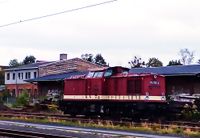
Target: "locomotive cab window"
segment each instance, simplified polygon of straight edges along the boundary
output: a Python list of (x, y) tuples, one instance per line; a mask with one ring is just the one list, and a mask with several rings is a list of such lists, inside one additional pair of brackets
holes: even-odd
[(86, 77), (87, 78), (93, 78), (94, 74), (94, 72), (89, 72)]
[(128, 71), (123, 71), (122, 74), (123, 76), (127, 76), (128, 75)]
[(110, 77), (113, 73), (114, 72), (110, 69), (105, 72), (104, 77)]
[(103, 72), (95, 72), (93, 78), (99, 78), (103, 76)]

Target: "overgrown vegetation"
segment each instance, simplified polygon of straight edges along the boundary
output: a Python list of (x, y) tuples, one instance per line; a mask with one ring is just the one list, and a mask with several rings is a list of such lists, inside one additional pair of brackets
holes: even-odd
[(30, 105), (29, 104), (29, 95), (27, 91), (25, 90), (23, 90), (21, 94), (16, 98), (16, 101), (13, 105), (13, 107), (22, 107)]
[(5, 90), (6, 91), (1, 92), (0, 95), (0, 103), (4, 103), (8, 101), (8, 98), (12, 97), (11, 96), (9, 92)]
[(200, 132), (197, 130), (188, 128), (184, 128), (176, 125), (171, 125), (163, 126), (160, 124), (155, 124), (143, 123), (140, 125), (139, 126), (133, 123), (128, 124), (130, 125), (125, 124), (127, 125), (119, 124), (121, 125), (116, 125), (111, 121), (107, 121), (101, 122), (103, 121), (93, 122), (92, 120), (86, 123), (84, 121), (84, 123), (79, 120), (70, 121), (57, 119), (53, 118), (30, 118), (25, 117), (21, 116), (23, 117), (13, 117), (9, 118), (5, 117), (0, 117), (1, 120), (19, 120), (28, 122), (39, 123), (53, 123), (65, 125), (70, 126), (90, 127), (97, 128), (111, 129), (116, 130), (133, 131), (138, 132), (142, 132), (154, 134), (165, 135), (174, 135), (192, 137), (200, 137)]
[(197, 109), (197, 106), (195, 104), (191, 106), (186, 104), (184, 107), (184, 110), (182, 112), (182, 119), (188, 121), (199, 121), (200, 119), (200, 113)]

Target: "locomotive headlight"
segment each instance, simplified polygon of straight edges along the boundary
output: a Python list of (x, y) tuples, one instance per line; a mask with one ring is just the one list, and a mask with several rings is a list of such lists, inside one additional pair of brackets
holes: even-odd
[(146, 92), (145, 100), (149, 100), (149, 92)]
[(165, 93), (163, 91), (162, 94), (161, 100), (166, 100), (165, 95)]
[(166, 100), (165, 96), (163, 96), (162, 95), (161, 100), (164, 100), (162, 101)]

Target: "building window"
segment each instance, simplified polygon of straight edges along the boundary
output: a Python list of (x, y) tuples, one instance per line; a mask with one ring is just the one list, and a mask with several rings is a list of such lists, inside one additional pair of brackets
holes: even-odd
[(15, 74), (14, 72), (12, 78), (13, 76), (13, 80), (15, 80)]
[(7, 80), (10, 80), (10, 73), (7, 73)]
[(37, 72), (34, 72), (34, 78), (38, 77), (37, 76)]
[(25, 79), (30, 79), (31, 77), (31, 72), (26, 72), (25, 77)]
[(21, 73), (18, 73), (18, 79), (21, 79)]
[(31, 77), (31, 73), (29, 71), (28, 73), (28, 79), (32, 78)]
[(16, 93), (15, 88), (14, 90), (13, 88), (11, 93), (13, 94), (10, 94), (14, 97), (16, 97), (17, 94)]
[(23, 79), (23, 73), (21, 73), (21, 79)]

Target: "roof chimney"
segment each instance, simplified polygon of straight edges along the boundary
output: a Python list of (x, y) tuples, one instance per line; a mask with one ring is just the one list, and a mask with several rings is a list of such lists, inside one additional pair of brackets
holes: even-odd
[(67, 54), (63, 54), (65, 53), (61, 54), (60, 55), (60, 60), (62, 61), (63, 60), (67, 60)]

